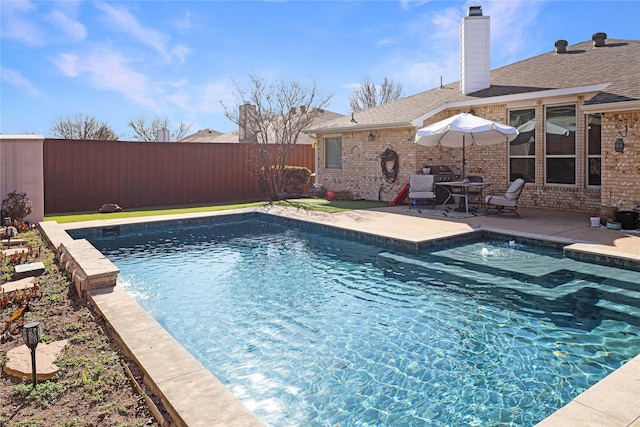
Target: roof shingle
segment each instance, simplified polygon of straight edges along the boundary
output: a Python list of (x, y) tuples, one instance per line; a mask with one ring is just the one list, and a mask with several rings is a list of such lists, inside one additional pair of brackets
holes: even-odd
[(460, 82), (455, 82), (442, 87), (423, 92), (367, 110), (354, 113), (355, 122), (351, 122), (351, 116), (346, 116), (320, 124), (309, 129), (312, 132), (387, 125), (410, 126), (411, 121), (445, 104), (454, 102), (477, 101), (477, 105), (490, 102), (493, 97), (531, 93), (546, 90), (572, 88), (600, 84), (607, 84), (606, 89), (598, 93), (585, 103), (593, 104), (640, 100), (640, 40), (630, 40), (608, 39), (603, 47), (594, 47), (592, 41), (586, 41), (567, 47), (566, 53), (560, 54), (553, 51), (490, 71), (491, 84), (489, 88), (464, 96), (460, 90)]

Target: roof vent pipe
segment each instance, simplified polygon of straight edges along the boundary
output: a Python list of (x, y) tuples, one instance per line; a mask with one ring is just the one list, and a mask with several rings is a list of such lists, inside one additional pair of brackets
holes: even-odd
[(559, 54), (563, 54), (567, 52), (566, 48), (568, 44), (569, 43), (565, 40), (559, 39), (561, 40), (557, 40), (554, 45), (556, 49), (556, 53)]
[(605, 39), (607, 38), (607, 34), (603, 32), (598, 32), (593, 34), (592, 38), (594, 47), (601, 47), (605, 46)]

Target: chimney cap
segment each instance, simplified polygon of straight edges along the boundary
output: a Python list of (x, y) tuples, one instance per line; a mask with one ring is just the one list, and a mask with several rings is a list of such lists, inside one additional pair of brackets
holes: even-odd
[(594, 47), (600, 47), (605, 45), (605, 39), (607, 38), (607, 34), (603, 32), (597, 32), (592, 35), (592, 38)]
[(566, 53), (566, 48), (568, 44), (568, 43), (566, 40), (560, 39), (556, 41), (554, 45), (556, 48), (556, 53)]
[(482, 6), (469, 6), (467, 16), (483, 16), (482, 10)]

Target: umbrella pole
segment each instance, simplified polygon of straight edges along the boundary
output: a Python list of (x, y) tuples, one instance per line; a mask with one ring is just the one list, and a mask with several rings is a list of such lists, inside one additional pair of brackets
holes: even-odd
[(463, 132), (463, 138), (462, 157), (462, 175), (461, 179), (464, 180), (465, 178), (465, 165), (466, 161), (465, 156), (465, 136), (466, 136)]

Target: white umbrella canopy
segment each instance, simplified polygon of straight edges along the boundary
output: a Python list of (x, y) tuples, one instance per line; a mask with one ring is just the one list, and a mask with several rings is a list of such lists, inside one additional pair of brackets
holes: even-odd
[[(550, 121), (546, 121), (545, 126), (546, 132), (551, 134), (568, 136), (571, 131), (575, 132), (575, 125), (566, 125), (555, 123)], [(520, 133), (534, 132), (535, 128), (536, 120), (534, 118), (516, 127)]]
[(465, 174), (465, 147), (471, 145), (492, 145), (510, 141), (516, 138), (519, 132), (517, 128), (475, 116), (469, 113), (462, 113), (419, 129), (416, 133), (415, 139), (415, 143), (425, 146), (435, 146), (439, 145), (447, 147), (463, 147), (462, 176), (464, 180)]

